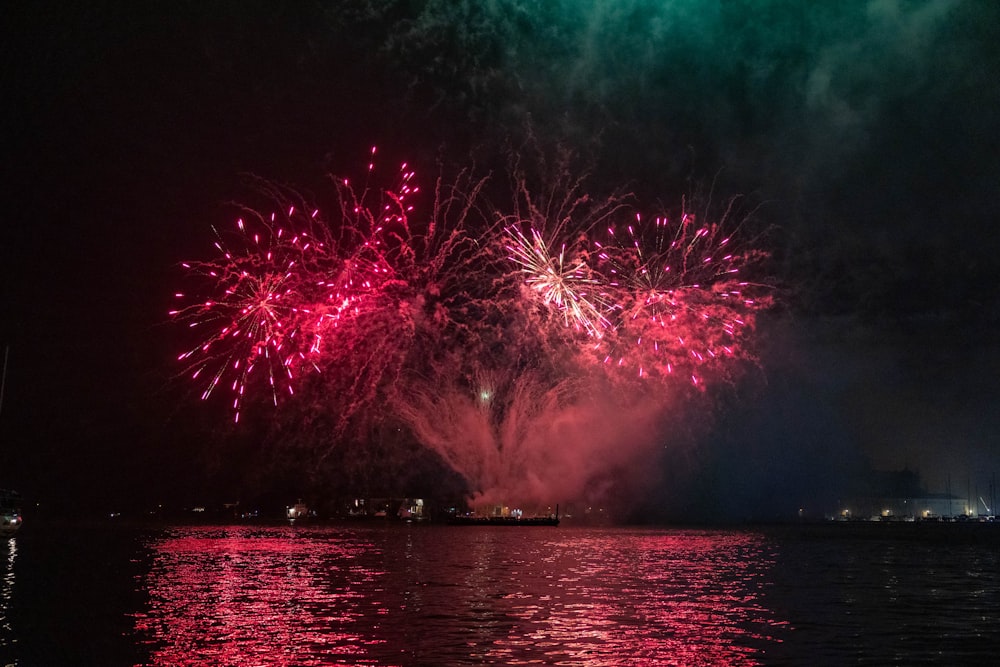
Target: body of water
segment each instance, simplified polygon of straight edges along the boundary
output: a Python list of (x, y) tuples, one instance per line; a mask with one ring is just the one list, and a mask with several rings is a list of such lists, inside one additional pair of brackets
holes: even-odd
[(551, 527), (457, 527), (400, 523), (287, 526), (238, 525), (142, 527), (108, 524), (48, 524), (39, 520), (0, 545), (0, 666), (123, 665), (429, 665), (690, 665), (989, 664), (1000, 641), (1000, 554), (995, 544), (948, 540), (905, 539), (789, 528), (724, 530)]

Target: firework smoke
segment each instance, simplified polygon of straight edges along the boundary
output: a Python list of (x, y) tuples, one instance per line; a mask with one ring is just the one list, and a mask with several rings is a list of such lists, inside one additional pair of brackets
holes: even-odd
[(606, 378), (577, 367), (575, 375), (559, 375), (537, 368), (514, 371), (499, 371), (468, 377), (442, 369), (434, 383), (418, 378), (397, 395), (393, 407), (395, 415), (410, 427), (417, 439), (467, 479), (473, 508), (515, 502), (529, 508), (544, 508), (558, 498), (597, 502), (604, 488), (599, 488), (609, 474), (628, 468), (641, 456), (649, 455), (657, 446), (664, 429), (663, 414), (668, 397), (616, 392)]

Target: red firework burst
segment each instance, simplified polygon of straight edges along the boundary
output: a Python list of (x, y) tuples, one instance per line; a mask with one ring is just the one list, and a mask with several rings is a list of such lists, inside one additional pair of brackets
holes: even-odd
[[(747, 357), (743, 344), (757, 311), (771, 304), (766, 292), (743, 274), (763, 254), (739, 245), (725, 223), (704, 224), (684, 212), (675, 221), (657, 217), (652, 223), (612, 224), (625, 207), (620, 197), (590, 205), (587, 197), (573, 193), (549, 210), (532, 204), (522, 185), (514, 215), (480, 212), (480, 191), (485, 181), (463, 176), (450, 185), (437, 181), (432, 209), (414, 221), (415, 174), (403, 164), (392, 187), (381, 189), (366, 184), (358, 191), (345, 179), (335, 180), (340, 206), (330, 220), (302, 204), (288, 205), (288, 194), (273, 187), (265, 192), (282, 205), (282, 213), (263, 217), (246, 209), (229, 244), (218, 238), (216, 260), (185, 264), (212, 296), (193, 297), (171, 314), (206, 334), (180, 357), (190, 375), (204, 383), (203, 399), (220, 386), (231, 388), (237, 421), (244, 397), (256, 377), (266, 378), (274, 403), (281, 393), (291, 394), (304, 371), (336, 369), (325, 389), (338, 397), (337, 413), (351, 416), (383, 397), (401, 373), (416, 372), (430, 359), (445, 354), (469, 357), (453, 367), (466, 374), (485, 367), (484, 351), (538, 344), (546, 351), (553, 321), (570, 333), (553, 336), (556, 345), (569, 345), (609, 368), (631, 369), (641, 377), (683, 378), (700, 387), (706, 374), (727, 368), (730, 359)], [(527, 296), (533, 309), (549, 309), (559, 316), (521, 319), (511, 314), (524, 307)], [(597, 226), (608, 229), (603, 241), (595, 239)], [(519, 359), (519, 350), (503, 352)], [(509, 330), (515, 321), (524, 331)]]
[(609, 283), (618, 293), (619, 314), (616, 322), (615, 335), (596, 348), (603, 356), (603, 362), (635, 369), (640, 376), (653, 374), (686, 376), (695, 386), (702, 385), (701, 372), (721, 367), (726, 359), (742, 356), (742, 336), (752, 327), (754, 312), (770, 304), (769, 297), (758, 295), (764, 286), (748, 282), (741, 274), (763, 255), (757, 251), (736, 248), (732, 233), (722, 224), (699, 224), (693, 215), (682, 213), (676, 223), (659, 217), (651, 224), (644, 224), (637, 214), (634, 224), (608, 228), (608, 243), (595, 242), (598, 261)]
[(325, 248), (306, 231), (289, 232), (299, 214), (290, 206), (279, 226), (278, 215), (237, 220), (233, 241), (227, 243), (219, 233), (215, 246), (219, 253), (216, 260), (184, 263), (189, 272), (208, 282), (215, 296), (191, 299), (181, 292), (174, 296), (189, 301), (169, 314), (186, 321), (192, 329), (206, 332), (199, 343), (177, 357), (188, 364), (187, 371), (193, 379), (208, 378), (201, 398), (207, 399), (220, 384), (228, 385), (234, 394), (233, 407), (238, 421), (241, 402), (249, 384), (258, 374), (266, 377), (276, 404), (278, 391), (293, 392), (293, 381), (302, 365), (318, 350), (309, 325), (311, 311), (308, 305), (314, 297), (315, 287), (307, 280), (302, 268)]

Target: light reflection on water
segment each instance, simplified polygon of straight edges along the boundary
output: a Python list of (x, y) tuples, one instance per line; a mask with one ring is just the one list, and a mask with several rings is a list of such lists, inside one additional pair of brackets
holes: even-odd
[(154, 543), (154, 562), (145, 583), (150, 599), (148, 610), (136, 616), (136, 629), (151, 639), (153, 665), (247, 664), (328, 664), (331, 656), (363, 657), (366, 644), (377, 643), (356, 633), (365, 614), (381, 613), (367, 597), (369, 588), (382, 573), (368, 570), (358, 559), (374, 547), (351, 533), (321, 533), (308, 536), (285, 529), (263, 530), (238, 528), (178, 529)]
[(148, 597), (148, 607), (134, 617), (137, 637), (148, 646), (150, 665), (307, 665), (330, 664), (389, 665), (529, 664), (594, 665), (757, 665), (785, 624), (760, 602), (774, 558), (766, 538), (750, 532), (647, 531), (390, 526), (301, 528), (279, 527), (178, 527), (149, 540), (149, 571), (138, 584)]
[(14, 630), (11, 620), (11, 605), (14, 597), (15, 583), (15, 564), (17, 557), (17, 541), (15, 537), (0, 538), (0, 558), (3, 562), (3, 568), (0, 572), (0, 609), (0, 649), (12, 649), (16, 641)]
[(660, 529), (498, 528), (403, 525), (178, 527), (39, 520), (0, 545), (0, 664), (24, 667), (74, 665), (469, 665), (486, 664), (613, 665), (994, 664), (1000, 633), (1000, 526), (808, 525), (722, 531)]
[(627, 535), (608, 540), (607, 536), (553, 543), (554, 556), (547, 560), (559, 574), (540, 596), (532, 589), (518, 595), (520, 602), (510, 613), (528, 622), (528, 633), (503, 637), (489, 655), (506, 664), (517, 664), (519, 654), (540, 646), (547, 646), (546, 657), (571, 661), (586, 659), (587, 664), (622, 664), (622, 660), (637, 664), (756, 664), (755, 647), (772, 640), (771, 628), (781, 624), (757, 601), (771, 560), (758, 536), (743, 534), (684, 532), (661, 535)]

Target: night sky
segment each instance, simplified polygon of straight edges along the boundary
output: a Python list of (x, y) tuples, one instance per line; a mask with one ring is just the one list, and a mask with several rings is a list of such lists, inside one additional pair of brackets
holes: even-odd
[(711, 184), (719, 197), (740, 194), (759, 204), (782, 302), (760, 327), (761, 369), (710, 417), (686, 463), (685, 497), (718, 513), (768, 516), (833, 498), (866, 468), (916, 470), (930, 491), (986, 491), (1000, 464), (1000, 300), (1000, 47), (1000, 3), (984, 1), (852, 2), (658, 0), (381, 2), (88, 3), (11, 3), (0, 23), (0, 118), (3, 128), (0, 263), (0, 344), (10, 349), (0, 424), (0, 485), (21, 489), (31, 504), (103, 508), (164, 502), (193, 503), (217, 493), (237, 493), (228, 459), (254, 434), (231, 434), (226, 415), (213, 414), (173, 378), (182, 340), (167, 316), (182, 260), (210, 257), (211, 226), (231, 223), (229, 202), (246, 195), (245, 174), (254, 174), (314, 192), (326, 188), (326, 174), (361, 174), (374, 144), (389, 165), (404, 159), (430, 177), (440, 160), (502, 168), (510, 146), (530, 132), (543, 144), (567, 146), (592, 159), (594, 188), (628, 187), (641, 201), (670, 201)]

